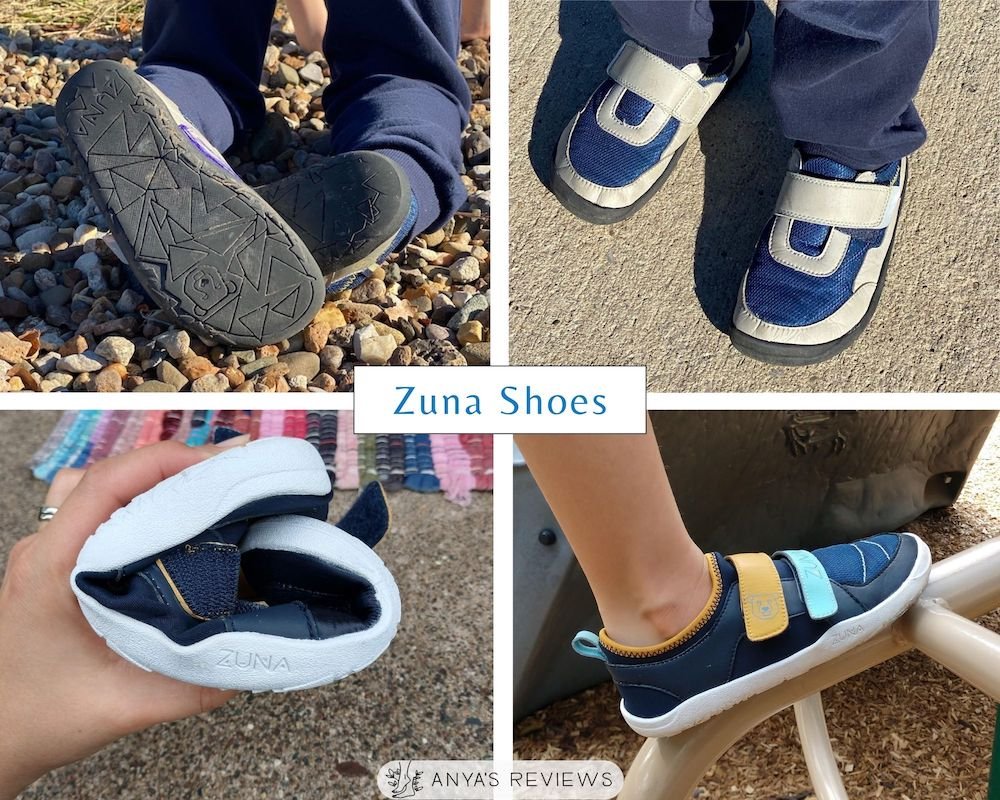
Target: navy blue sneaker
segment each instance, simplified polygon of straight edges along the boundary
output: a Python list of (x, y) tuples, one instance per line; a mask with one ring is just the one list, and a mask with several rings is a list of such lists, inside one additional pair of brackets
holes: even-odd
[(657, 646), (637, 648), (616, 643), (602, 630), (599, 636), (581, 631), (573, 641), (576, 652), (605, 661), (622, 697), (621, 712), (632, 729), (646, 737), (672, 736), (700, 723), (742, 701), (799, 675), (861, 644), (891, 624), (917, 599), (927, 582), (931, 560), (927, 545), (911, 534), (884, 533), (852, 543), (810, 551), (781, 551), (772, 558), (762, 553), (724, 557), (717, 553), (707, 554), (713, 585), (710, 601), (698, 618), (679, 634)]
[(418, 210), (417, 203), (404, 172), (392, 159), (373, 151), (356, 151), (339, 155), (258, 189), (260, 194), (288, 223), (305, 243), (331, 285), (327, 291), (337, 291), (357, 285), (370, 275), (372, 269), (400, 246), (412, 233)]
[(726, 66), (707, 74), (697, 62), (679, 69), (630, 40), (626, 41), (607, 69), (608, 77), (591, 96), (587, 103), (563, 131), (555, 157), (552, 191), (562, 204), (575, 215), (592, 223), (607, 224), (626, 219), (643, 206), (669, 177), (685, 145), (703, 117), (745, 65), (751, 52), (750, 36), (746, 33)]
[(326, 522), (332, 490), (328, 473), (315, 447), (300, 439), (270, 438), (228, 451), (165, 480), (112, 515), (85, 543), (71, 577), (71, 586), (90, 625), (116, 653), (144, 669), (197, 685), (255, 691), (292, 691), (336, 681), (369, 665), (390, 645), (400, 619), (400, 600), (394, 580), (372, 549), (389, 527), (389, 513), (380, 484), (370, 483), (337, 527)]
[(731, 341), (739, 351), (758, 360), (781, 365), (806, 365), (829, 359), (849, 347), (872, 319), (883, 287), (905, 189), (908, 163), (905, 158), (873, 171), (858, 171), (825, 157), (802, 157), (796, 150), (772, 217), (759, 239), (751, 265), (744, 278), (734, 313)]
[(207, 340), (249, 348), (280, 341), (304, 330), (321, 306), (326, 295), (322, 273), (307, 248), (283, 218), (235, 174), (224, 158), (154, 85), (116, 61), (98, 61), (84, 66), (68, 80), (56, 103), (56, 117), (74, 161), (113, 232), (115, 244), (144, 291), (174, 321)]

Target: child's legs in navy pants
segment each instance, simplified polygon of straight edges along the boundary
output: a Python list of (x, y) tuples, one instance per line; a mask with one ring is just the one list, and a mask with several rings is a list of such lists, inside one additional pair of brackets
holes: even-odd
[[(329, 0), (329, 22), (323, 46), (334, 78), (323, 99), (335, 151), (376, 150), (395, 160), (407, 174), (420, 209), (414, 233), (440, 226), (464, 201), (467, 193), (459, 177), (463, 169), (460, 144), (470, 102), (469, 90), (455, 62), (459, 46), (459, 0), (396, 0), (373, 13), (372, 5), (355, 0)], [(275, 6), (274, 0), (243, 0), (238, 4), (189, 0), (147, 0), (143, 37), (145, 55), (138, 71), (167, 94), (219, 150), (227, 150), (239, 133), (255, 129), (264, 119), (264, 107), (258, 85)]]
[[(938, 0), (897, 0), (888, 3), (863, 0), (787, 0), (778, 3), (774, 39), (775, 51), (771, 93), (784, 135), (812, 155), (825, 155), (857, 169), (873, 169), (917, 150), (927, 135), (912, 101), (935, 45), (938, 25)], [(676, 66), (696, 61), (709, 64), (727, 56), (746, 29), (753, 12), (753, 2), (705, 0), (650, 2), (646, 0), (616, 0), (615, 7), (627, 35)]]

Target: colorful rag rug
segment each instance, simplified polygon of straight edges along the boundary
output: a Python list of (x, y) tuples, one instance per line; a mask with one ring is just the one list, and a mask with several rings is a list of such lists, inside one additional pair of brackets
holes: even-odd
[(305, 439), (317, 448), (333, 477), (337, 489), (356, 489), (372, 480), (380, 480), (387, 491), (445, 492), (447, 499), (464, 506), (470, 502), (472, 491), (493, 491), (492, 436), (481, 434), (354, 434), (352, 412), (263, 410), (257, 411), (65, 411), (43, 446), (34, 454), (29, 464), (35, 476), (50, 483), (57, 471), (64, 467), (82, 468), (98, 460), (163, 440), (176, 440), (195, 445), (217, 442), (245, 433), (256, 439), (279, 435)]

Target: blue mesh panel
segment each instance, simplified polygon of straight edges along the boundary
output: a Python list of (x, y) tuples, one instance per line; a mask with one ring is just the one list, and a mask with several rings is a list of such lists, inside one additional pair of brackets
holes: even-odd
[(768, 227), (762, 237), (763, 245), (756, 251), (746, 289), (746, 302), (751, 311), (766, 322), (787, 327), (806, 326), (823, 320), (843, 305), (851, 296), (854, 282), (867, 253), (881, 242), (884, 230), (880, 231), (876, 240), (870, 241), (852, 240), (840, 266), (831, 276), (819, 277), (806, 274), (779, 264), (771, 257), (766, 245), (770, 231)]
[(672, 117), (656, 137), (647, 145), (636, 147), (604, 131), (596, 122), (596, 110), (607, 94), (615, 84), (608, 79), (594, 94), (578, 121), (570, 137), (569, 156), (574, 169), (585, 179), (602, 186), (611, 187), (622, 187), (631, 183), (656, 164), (671, 141), (680, 123)]
[(174, 584), (194, 614), (208, 618), (215, 618), (233, 614), (236, 603), (240, 565), (240, 551), (235, 545), (215, 543), (184, 544), (162, 556), (161, 561)]
[(895, 534), (879, 534), (851, 544), (837, 545), (814, 551), (814, 555), (822, 563), (830, 578), (838, 583), (860, 585), (866, 584), (881, 574), (897, 551), (899, 546), (899, 537)]
[(646, 117), (654, 104), (642, 97), (630, 91), (625, 91), (615, 111), (615, 116), (627, 125), (636, 126), (640, 125)]

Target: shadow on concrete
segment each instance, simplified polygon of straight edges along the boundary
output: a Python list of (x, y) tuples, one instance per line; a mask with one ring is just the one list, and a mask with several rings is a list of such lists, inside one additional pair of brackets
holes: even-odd
[(611, 4), (604, 2), (579, 2), (575, 0), (563, 0), (560, 4), (558, 27), (561, 41), (536, 106), (529, 143), (529, 158), (535, 173), (545, 186), (550, 185), (554, 152), (563, 128), (606, 76), (607, 65), (625, 38)]
[(718, 105), (709, 112), (699, 127), (700, 148), (705, 158), (704, 196), (702, 216), (695, 247), (693, 270), (696, 295), (706, 316), (721, 331), (728, 333), (740, 283), (751, 258), (758, 235), (769, 218), (784, 175), (789, 146), (780, 133), (768, 92), (773, 50), (774, 17), (770, 10), (759, 3), (749, 29), (753, 45), (753, 54), (747, 66)]

